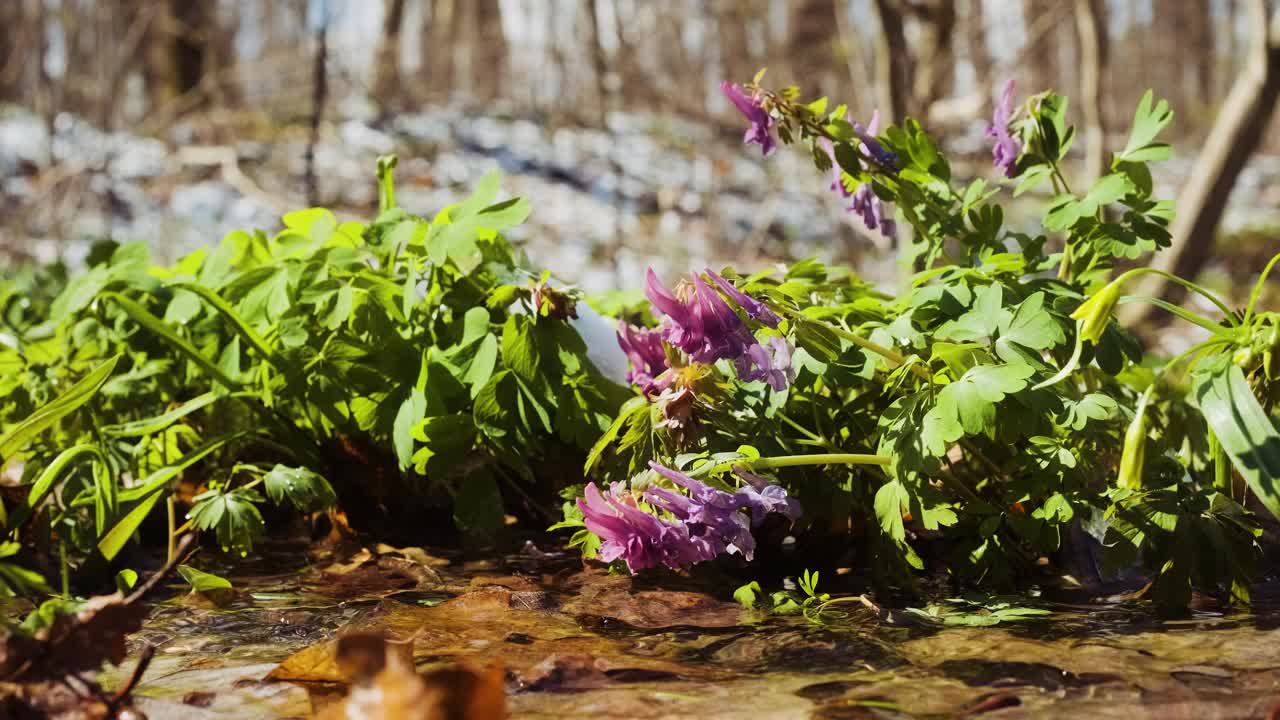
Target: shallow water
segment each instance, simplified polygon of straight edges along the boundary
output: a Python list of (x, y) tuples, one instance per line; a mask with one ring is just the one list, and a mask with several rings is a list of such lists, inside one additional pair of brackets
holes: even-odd
[[(149, 642), (159, 649), (134, 698), (149, 718), (280, 718), (304, 716), (343, 695), (342, 677), (333, 661), (333, 639), (341, 629), (379, 629), (414, 641), (415, 664), (425, 670), (461, 660), (506, 668), (509, 707), (514, 717), (543, 718), (888, 718), (937, 717), (1268, 718), (1280, 713), (1280, 608), (1265, 587), (1252, 612), (1203, 613), (1168, 621), (1135, 604), (1035, 605), (1053, 612), (1017, 622), (978, 627), (925, 624), (910, 612), (880, 612), (853, 603), (817, 624), (799, 616), (778, 617), (745, 610), (676, 577), (636, 580), (583, 566), (575, 557), (534, 550), (481, 562), (383, 546), (352, 555), (352, 549), (304, 564), (300, 545), (287, 553), (240, 565), (233, 577), (238, 595), (221, 608), (200, 597), (180, 595), (157, 605), (133, 648)], [(128, 662), (105, 677), (108, 686), (132, 670)], [(259, 572), (284, 563), (296, 566), (289, 572)], [(989, 613), (967, 616), (989, 623)]]

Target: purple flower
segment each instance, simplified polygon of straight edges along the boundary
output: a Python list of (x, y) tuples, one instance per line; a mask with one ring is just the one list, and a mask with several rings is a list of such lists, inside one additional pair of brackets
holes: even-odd
[(826, 137), (820, 139), (820, 143), (830, 159), (832, 166), (832, 181), (830, 185), (830, 189), (836, 192), (843, 198), (849, 198), (852, 194), (843, 183), (843, 169), (835, 155), (833, 143)]
[[(787, 368), (776, 366), (775, 358), (779, 357), (776, 344), (772, 353), (758, 342), (734, 309), (696, 273), (692, 276), (692, 285), (683, 287), (680, 296), (666, 289), (651, 268), (647, 273), (646, 293), (656, 309), (666, 316), (661, 330), (663, 339), (688, 354), (690, 360), (696, 363), (712, 364), (722, 359), (734, 361), (739, 378), (745, 381), (766, 380), (776, 389), (782, 390), (789, 381), (789, 351), (781, 356)], [(707, 269), (707, 274), (753, 319), (773, 327), (782, 320), (765, 305), (736, 289), (722, 277)]]
[(617, 335), (618, 344), (630, 362), (631, 368), (626, 375), (626, 381), (631, 384), (640, 385), (647, 394), (656, 388), (655, 379), (669, 368), (666, 353), (662, 342), (660, 330), (634, 326), (619, 320)]
[(879, 129), (880, 116), (878, 109), (873, 112), (871, 120), (868, 126), (864, 128), (861, 124), (855, 122), (851, 123), (855, 133), (859, 136), (863, 153), (869, 156), (884, 169), (892, 171), (898, 168), (898, 160), (896, 154), (889, 151), (874, 137)]
[(756, 341), (741, 319), (726, 302), (699, 277), (694, 274), (692, 290), (683, 293), (684, 297), (678, 297), (664, 287), (653, 271), (648, 269), (646, 281), (646, 294), (657, 309), (666, 316), (662, 330), (663, 338), (689, 355), (691, 361), (710, 364), (720, 359), (737, 359)]
[(788, 387), (795, 377), (795, 372), (791, 362), (792, 347), (783, 337), (769, 337), (769, 349), (758, 343), (749, 348), (746, 353), (735, 361), (739, 377), (745, 381), (765, 381), (776, 391), (780, 392)]
[(776, 148), (776, 142), (771, 131), (775, 121), (764, 108), (759, 100), (746, 94), (741, 86), (724, 80), (720, 87), (722, 92), (748, 120), (750, 125), (744, 136), (744, 144), (759, 144), (765, 157), (769, 156)]
[[(824, 137), (821, 142), (832, 162), (833, 176), (831, 188), (844, 198), (852, 198), (852, 202), (847, 211), (859, 215), (868, 230), (879, 230), (884, 237), (892, 239), (896, 236), (896, 222), (891, 218), (886, 218), (881, 200), (876, 196), (869, 183), (864, 183), (851, 193), (843, 182), (842, 169), (836, 157), (832, 143)], [(884, 169), (897, 170), (897, 156), (886, 150), (874, 137), (880, 123), (879, 110), (873, 112), (869, 126), (865, 128), (856, 122), (851, 124), (861, 140), (861, 149), (863, 153), (872, 158)]]
[(673, 483), (689, 491), (688, 497), (655, 485), (646, 489), (645, 498), (653, 505), (669, 512), (687, 527), (691, 538), (700, 538), (717, 553), (739, 554), (748, 561), (753, 559), (755, 543), (750, 531), (750, 520), (739, 508), (744, 504), (738, 495), (714, 489), (686, 475), (650, 461), (649, 465), (652, 470)]
[(793, 522), (800, 517), (802, 510), (800, 502), (787, 496), (786, 490), (777, 485), (771, 484), (764, 478), (749, 472), (740, 467), (735, 466), (732, 471), (748, 485), (736, 493), (752, 513), (752, 525), (759, 525), (768, 513), (779, 513)]
[(792, 356), (793, 348), (787, 340), (782, 337), (774, 336), (769, 338), (769, 346), (771, 350), (771, 356), (770, 368), (767, 372), (766, 380), (775, 391), (782, 391), (794, 381), (796, 373), (792, 363)]
[(688, 495), (656, 485), (646, 487), (644, 499), (654, 507), (671, 515), (670, 519), (660, 518), (641, 509), (622, 483), (613, 483), (607, 493), (602, 493), (594, 483), (589, 483), (577, 504), (588, 530), (602, 539), (598, 557), (606, 563), (622, 559), (633, 574), (640, 570), (663, 565), (677, 570), (712, 559), (722, 553), (738, 554), (748, 561), (754, 557), (755, 541), (750, 528), (759, 524), (767, 513), (778, 513), (794, 521), (801, 514), (798, 502), (788, 497), (785, 490), (739, 468), (733, 469), (748, 485), (741, 490), (730, 493), (715, 489), (691, 477), (650, 461), (649, 466), (654, 472), (686, 491)]
[(776, 329), (781, 321), (781, 318), (763, 303), (753, 298), (736, 288), (724, 278), (707, 267), (704, 272), (736, 303), (745, 310), (750, 318)]
[(601, 538), (599, 557), (604, 563), (622, 559), (633, 574), (640, 570), (663, 565), (677, 569), (713, 558), (716, 554), (705, 541), (690, 538), (687, 526), (664, 521), (640, 509), (621, 483), (614, 483), (607, 494), (602, 494), (594, 483), (588, 483), (583, 498), (577, 499), (577, 505), (583, 516), (583, 522), (589, 531)]
[(1006, 177), (1014, 177), (1016, 161), (1021, 151), (1020, 143), (1009, 133), (1008, 127), (1013, 111), (1013, 98), (1014, 82), (1011, 78), (1005, 85), (1000, 99), (995, 108), (992, 121), (986, 131), (986, 136), (995, 140), (992, 152), (993, 158), (993, 166), (1002, 169)]
[(887, 238), (894, 238), (896, 234), (896, 222), (890, 217), (885, 217), (884, 208), (881, 200), (874, 192), (870, 183), (863, 183), (853, 195), (852, 203), (848, 209), (862, 218), (864, 224), (868, 230), (880, 230), (881, 235)]

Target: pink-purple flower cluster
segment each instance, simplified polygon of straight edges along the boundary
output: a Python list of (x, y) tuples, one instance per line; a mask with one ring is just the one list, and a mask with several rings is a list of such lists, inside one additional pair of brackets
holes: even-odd
[(743, 140), (745, 144), (757, 144), (761, 146), (763, 155), (767, 158), (776, 148), (776, 140), (771, 132), (775, 121), (757, 97), (747, 95), (742, 86), (724, 80), (720, 86), (722, 92), (730, 102), (748, 119), (749, 125)]
[(1020, 144), (1009, 132), (1009, 125), (1013, 112), (1013, 100), (1014, 82), (1011, 78), (1004, 86), (1001, 97), (994, 110), (992, 122), (986, 130), (986, 136), (995, 140), (992, 152), (994, 166), (1002, 170), (1006, 177), (1013, 177), (1016, 172), (1016, 162), (1021, 150)]
[(670, 516), (663, 519), (642, 509), (623, 483), (613, 483), (607, 493), (602, 493), (592, 482), (577, 503), (587, 529), (602, 539), (598, 557), (606, 562), (622, 559), (632, 573), (661, 565), (678, 570), (714, 558), (722, 553), (737, 554), (749, 561), (754, 557), (755, 541), (750, 528), (759, 525), (768, 513), (777, 513), (793, 521), (800, 516), (801, 506), (780, 487), (738, 468), (733, 469), (747, 484), (742, 490), (730, 493), (715, 489), (687, 475), (650, 461), (653, 471), (676, 486), (687, 491), (688, 495), (654, 484), (645, 489), (644, 500), (653, 507)]
[[(842, 179), (843, 171), (830, 140), (823, 138), (821, 142), (831, 161), (833, 178), (830, 188), (844, 198), (852, 198), (848, 211), (859, 216), (868, 230), (879, 230), (882, 236), (892, 239), (896, 236), (896, 221), (891, 217), (887, 217), (883, 203), (873, 190), (870, 183), (863, 183), (853, 192), (849, 191)], [(886, 170), (895, 170), (897, 166), (897, 156), (884, 148), (874, 137), (879, 125), (879, 110), (873, 113), (869, 126), (865, 128), (856, 122), (852, 124), (861, 141), (860, 150)]]
[[(709, 364), (722, 360), (732, 361), (741, 380), (766, 382), (777, 391), (784, 390), (795, 377), (790, 361), (791, 353), (786, 341), (780, 338), (771, 339), (769, 350), (759, 343), (733, 307), (697, 273), (692, 274), (691, 284), (682, 286), (678, 294), (665, 287), (651, 268), (646, 275), (646, 294), (656, 310), (664, 316), (660, 331), (663, 340), (687, 354), (691, 362)], [(706, 268), (705, 274), (753, 320), (776, 329), (781, 321), (777, 314), (763, 303), (740, 291), (718, 274)]]

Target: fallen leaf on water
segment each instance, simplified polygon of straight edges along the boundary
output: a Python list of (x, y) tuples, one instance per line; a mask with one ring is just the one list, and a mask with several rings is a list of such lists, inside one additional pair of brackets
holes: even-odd
[[(632, 641), (597, 635), (585, 628), (572, 616), (555, 610), (555, 599), (546, 593), (489, 587), (453, 598), (433, 607), (423, 607), (386, 600), (363, 624), (348, 631), (384, 632), (399, 637), (413, 637), (412, 652), (419, 663), (446, 663), (467, 660), (485, 664), (501, 663), (519, 677), (536, 677), (535, 667), (553, 657), (588, 656), (594, 658), (596, 667), (614, 682), (628, 673), (692, 676), (707, 676), (715, 672), (704, 667), (683, 665), (657, 652), (636, 654)], [(267, 676), (270, 680), (312, 683), (343, 683), (345, 675), (335, 662), (336, 641), (328, 641), (304, 649), (288, 657)]]
[(335, 663), (352, 686), (346, 698), (326, 708), (315, 716), (321, 720), (499, 720), (507, 716), (503, 669), (497, 665), (482, 669), (465, 665), (421, 674), (415, 671), (411, 640), (398, 642), (381, 633), (357, 632), (341, 636), (335, 644)]
[(119, 665), (126, 659), (126, 637), (139, 630), (149, 611), (142, 599), (185, 555), (192, 542), (189, 535), (168, 564), (127, 596), (120, 593), (94, 597), (65, 612), (55, 611), (49, 623), (30, 634), (11, 627), (0, 638), (0, 716), (7, 719), (36, 718), (93, 719), (123, 716), (129, 706), (128, 695), (150, 662), (152, 649), (145, 650), (131, 678), (116, 693), (107, 694), (92, 677), (104, 663)]

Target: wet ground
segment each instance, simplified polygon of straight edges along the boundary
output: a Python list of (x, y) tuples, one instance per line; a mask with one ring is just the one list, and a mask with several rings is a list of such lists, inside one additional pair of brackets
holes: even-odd
[[(412, 643), (414, 662), (421, 671), (455, 664), (504, 668), (508, 705), (514, 718), (928, 718), (935, 717), (1270, 718), (1280, 716), (1280, 602), (1263, 588), (1252, 612), (1199, 613), (1177, 620), (1161, 619), (1140, 604), (1088, 603), (1062, 606), (1015, 599), (1022, 609), (1000, 613), (942, 601), (938, 621), (901, 608), (892, 611), (861, 603), (841, 604), (819, 618), (769, 616), (727, 601), (731, 585), (709, 595), (695, 581), (676, 577), (634, 579), (584, 565), (574, 556), (532, 550), (484, 561), (385, 546), (316, 555), (300, 545), (238, 567), (233, 598), (180, 595), (157, 606), (131, 649), (152, 643), (159, 651), (133, 697), (150, 718), (302, 718), (343, 697), (343, 675), (334, 660), (334, 638), (344, 631), (379, 630)], [(108, 686), (132, 670), (128, 661), (105, 677)]]

